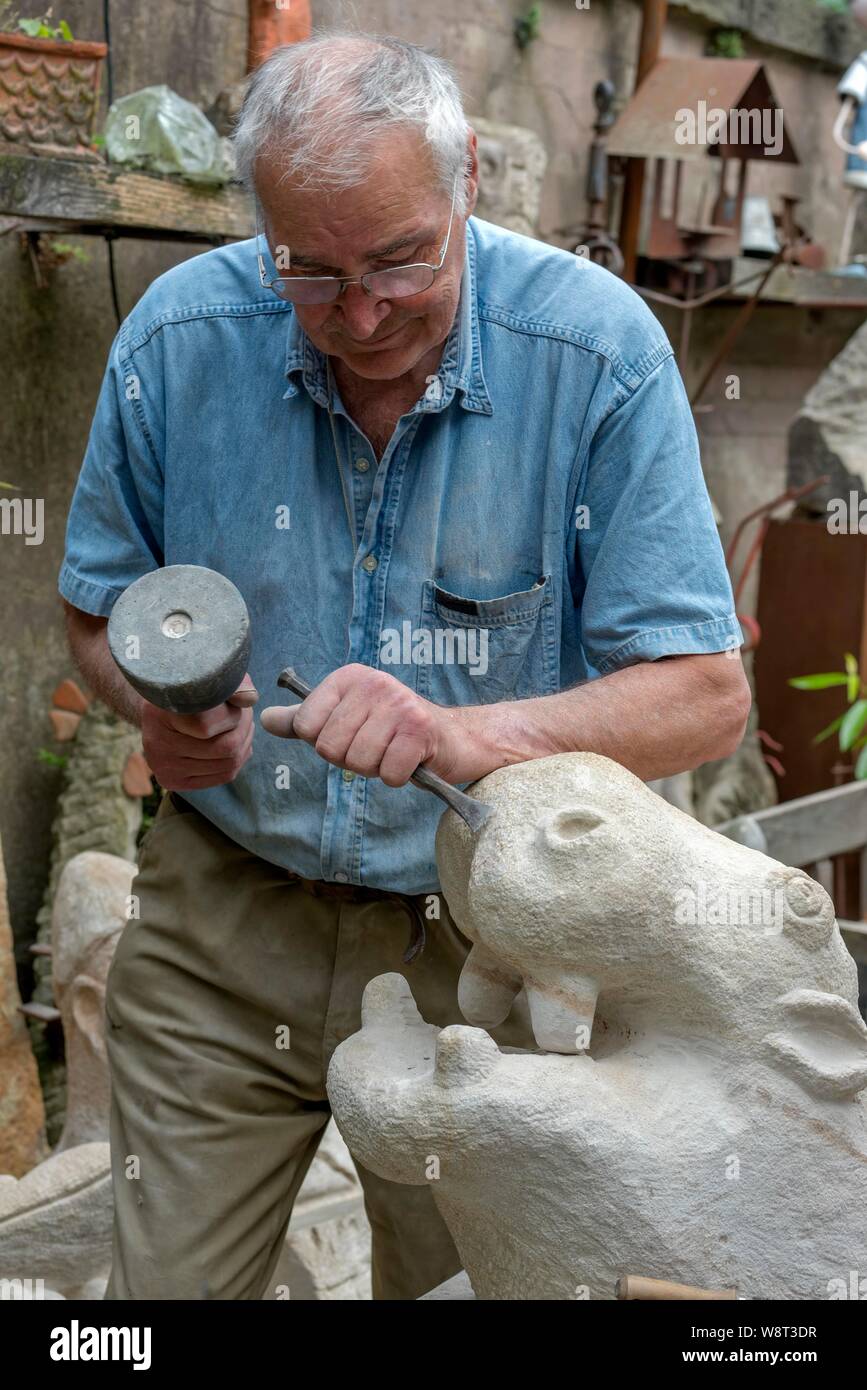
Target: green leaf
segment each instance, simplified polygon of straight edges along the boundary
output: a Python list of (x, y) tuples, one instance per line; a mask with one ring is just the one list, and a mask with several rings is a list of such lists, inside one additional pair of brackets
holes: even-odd
[(58, 754), (46, 748), (38, 748), (36, 757), (39, 761), (49, 766), (59, 768), (65, 768), (69, 760), (67, 755)]
[(59, 24), (59, 31), (62, 38), (67, 41), (72, 42), (73, 40), (73, 35), (68, 23), (66, 20), (61, 20)]
[(848, 685), (850, 679), (845, 673), (833, 672), (831, 673), (822, 673), (789, 679), (788, 684), (796, 689), (807, 690), (820, 690), (832, 687)]
[(860, 679), (858, 662), (852, 653), (846, 653), (844, 658), (846, 667), (847, 677), (847, 698), (850, 704), (856, 700), (860, 692)]
[(841, 725), (845, 716), (840, 715), (811, 740), (813, 745), (818, 745), (837, 732)]
[(840, 750), (846, 751), (850, 749), (867, 724), (867, 699), (860, 699), (854, 703), (846, 713), (841, 724), (840, 735)]
[(38, 19), (18, 19), (18, 28), (23, 31), (26, 35), (32, 38), (41, 37), (44, 26), (42, 20)]
[(867, 780), (867, 746), (861, 752), (855, 766), (854, 774), (855, 780)]

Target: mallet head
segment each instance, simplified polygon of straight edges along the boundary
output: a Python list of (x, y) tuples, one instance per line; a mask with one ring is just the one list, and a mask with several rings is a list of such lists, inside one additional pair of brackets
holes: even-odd
[(209, 568), (193, 565), (173, 565), (148, 573), (130, 585), (116, 602), (108, 623), (108, 641), (111, 653), (127, 681), (150, 703), (178, 714), (196, 714), (218, 706), (237, 690), (247, 670), (251, 643), (249, 614), (240, 592), (227, 578)]

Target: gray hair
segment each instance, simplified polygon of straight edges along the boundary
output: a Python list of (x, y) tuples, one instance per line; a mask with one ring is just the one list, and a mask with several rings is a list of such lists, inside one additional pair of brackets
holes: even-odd
[[(276, 49), (249, 78), (233, 137), (238, 175), (255, 195), (254, 175), (256, 159), (263, 154), (278, 155), (283, 176), (299, 181), (303, 187), (340, 191), (358, 184), (363, 178), (377, 137), (390, 128), (416, 128), (429, 148), (438, 179), (449, 194), (466, 161), (467, 126), (458, 85), (447, 62), (418, 46), (387, 36), (332, 32)], [(465, 210), (464, 184), (457, 192), (456, 208)]]

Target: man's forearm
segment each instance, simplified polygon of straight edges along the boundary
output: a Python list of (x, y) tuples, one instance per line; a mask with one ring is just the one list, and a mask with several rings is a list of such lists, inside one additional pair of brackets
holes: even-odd
[(478, 765), (456, 771), (455, 780), (472, 780), (504, 765), (569, 751), (592, 751), (616, 760), (645, 781), (669, 776), (732, 753), (742, 738), (750, 704), (749, 689), (738, 655), (719, 654), (712, 656), (679, 657), (639, 664), (550, 697), (457, 709), (454, 714), (474, 740), (478, 739)]
[(66, 604), (67, 633), (70, 649), (79, 670), (93, 693), (124, 720), (136, 726), (141, 724), (142, 698), (124, 678), (111, 655), (107, 639), (107, 621), (84, 613)]

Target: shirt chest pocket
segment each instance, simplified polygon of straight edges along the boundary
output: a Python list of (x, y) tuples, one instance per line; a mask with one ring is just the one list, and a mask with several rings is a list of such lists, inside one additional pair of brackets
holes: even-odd
[(481, 601), (452, 593), (430, 580), (424, 582), (419, 644), (414, 659), (418, 665), (418, 694), (444, 706), (489, 703), (552, 693), (558, 688), (554, 646), (551, 576), (542, 576), (531, 589)]

